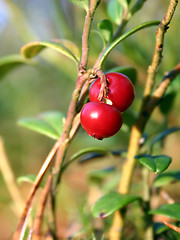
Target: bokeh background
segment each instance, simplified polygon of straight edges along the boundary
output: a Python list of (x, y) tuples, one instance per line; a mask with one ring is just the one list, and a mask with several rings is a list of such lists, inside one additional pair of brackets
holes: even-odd
[[(47, 49), (32, 60), (32, 64), (24, 65), (14, 69), (2, 77), (0, 72), (0, 135), (3, 139), (8, 159), (15, 178), (28, 174), (36, 174), (40, 168), (46, 156), (53, 145), (53, 140), (39, 134), (18, 126), (16, 121), (23, 117), (35, 116), (40, 113), (51, 110), (57, 110), (66, 114), (77, 76), (77, 66), (70, 60), (52, 50)], [(85, 12), (66, 0), (30, 0), (0, 0), (0, 57), (19, 53), (22, 46), (30, 41), (39, 40), (47, 40), (60, 38), (72, 40), (80, 49)], [(84, 224), (89, 232), (92, 226), (90, 219), (92, 218), (87, 207), (87, 202), (94, 201), (92, 192), (96, 191), (95, 198), (98, 198), (99, 193), (95, 184), (90, 184), (89, 173), (97, 169), (112, 166), (116, 166), (119, 171), (121, 168), (122, 158), (114, 157), (110, 158), (97, 159), (83, 164), (76, 163), (72, 164), (65, 174), (58, 194), (59, 202), (59, 220), (60, 229), (59, 236), (65, 236), (65, 230), (70, 234), (80, 230)], [(156, 27), (151, 27), (135, 34), (116, 47), (109, 56), (103, 67), (104, 72), (116, 66), (132, 66), (137, 70), (136, 85), (136, 98), (129, 111), (135, 118), (141, 103), (143, 90), (148, 66), (151, 62), (154, 49)], [(159, 131), (171, 126), (180, 126), (180, 78), (177, 78), (168, 89), (168, 93), (160, 108), (156, 109), (146, 130), (147, 135), (152, 135)], [(179, 26), (180, 18), (179, 5), (167, 32), (164, 45), (163, 58), (156, 77), (156, 86), (162, 78), (165, 72), (171, 70), (180, 60), (180, 31)], [(129, 134), (129, 127), (125, 124), (121, 131), (114, 137), (100, 141), (94, 139), (88, 136), (84, 130), (80, 128), (67, 153), (67, 159), (75, 152), (88, 146), (102, 146), (112, 150), (127, 149)], [(16, 227), (18, 219), (13, 210), (13, 203), (2, 175), (0, 172), (0, 239), (12, 239), (12, 233)], [(148, 0), (139, 12), (135, 14), (125, 28), (127, 30), (145, 21), (154, 20), (160, 20), (164, 17), (169, 1), (163, 0), (156, 1)], [(97, 24), (103, 19), (109, 18), (107, 7), (109, 1), (102, 0), (95, 16), (90, 37), (90, 46), (89, 67), (93, 66), (103, 46), (103, 42), (98, 31)], [(180, 133), (176, 132), (165, 139), (162, 146), (157, 148), (157, 152), (169, 155), (174, 159), (170, 168), (175, 169), (180, 168)], [(31, 186), (31, 183), (20, 183), (19, 188), (24, 199), (25, 199)], [(175, 199), (180, 201), (180, 194), (177, 190), (178, 184), (174, 184), (168, 190)], [(117, 180), (112, 184), (117, 185)]]

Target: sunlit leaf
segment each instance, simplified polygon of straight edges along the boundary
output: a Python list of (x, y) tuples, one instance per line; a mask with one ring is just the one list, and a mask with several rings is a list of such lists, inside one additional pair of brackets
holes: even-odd
[[(17, 178), (17, 181), (19, 184), (24, 182), (33, 183), (34, 183), (35, 179), (36, 179), (36, 175), (30, 174), (28, 175), (21, 176)], [(45, 183), (44, 179), (43, 181), (42, 179), (40, 186), (43, 187), (44, 187)]]
[(50, 111), (41, 114), (35, 117), (29, 117), (20, 119), (18, 122), (19, 125), (25, 127), (34, 131), (40, 133), (49, 137), (53, 139), (58, 139), (62, 133), (63, 124), (64, 114), (60, 112), (54, 111)]
[(180, 171), (177, 171), (173, 170), (175, 171), (170, 171), (160, 174), (156, 177), (154, 181), (154, 185), (155, 187), (159, 187), (164, 186), (168, 184), (176, 181), (180, 181)]
[(62, 39), (55, 39), (57, 40), (47, 41), (37, 41), (31, 42), (23, 46), (21, 50), (21, 54), (25, 57), (28, 58), (32, 58), (36, 56), (38, 54), (44, 49), (46, 48), (50, 48), (55, 50), (60, 53), (72, 59), (76, 62), (78, 63), (80, 58), (80, 55), (78, 47), (71, 41)]
[(92, 209), (92, 213), (94, 217), (99, 218), (104, 218), (112, 214), (116, 211), (137, 200), (140, 200), (140, 197), (136, 196), (127, 195), (123, 194), (122, 195), (116, 192), (114, 192), (105, 195), (99, 199), (95, 203)]
[(122, 19), (123, 13), (123, 8), (119, 1), (117, 0), (110, 0), (108, 4), (108, 14), (112, 21), (118, 25), (120, 24)]
[(176, 220), (180, 221), (180, 203), (176, 203), (172, 204), (167, 204), (163, 205), (156, 209), (151, 210), (149, 213), (155, 215), (162, 215), (173, 219)]
[(150, 170), (157, 173), (160, 173), (166, 170), (170, 164), (172, 160), (171, 157), (164, 155), (155, 156), (147, 155), (142, 155), (140, 156), (136, 156), (136, 157), (141, 164), (146, 167)]
[(71, 2), (79, 7), (80, 7), (86, 10), (87, 11), (89, 7), (89, 0), (68, 0)]
[(106, 45), (109, 42), (111, 42), (113, 35), (113, 26), (110, 20), (106, 19), (102, 20), (98, 25), (98, 27), (105, 42)]
[(21, 65), (29, 63), (28, 62), (28, 61), (20, 55), (9, 55), (11, 56), (7, 56), (0, 58), (0, 80), (8, 73), (15, 68)]
[(106, 73), (112, 72), (116, 72), (121, 73), (125, 75), (130, 78), (130, 79), (133, 83), (134, 85), (136, 82), (137, 76), (137, 72), (135, 68), (134, 67), (126, 66), (118, 66), (116, 67), (115, 67), (111, 69), (109, 69)]

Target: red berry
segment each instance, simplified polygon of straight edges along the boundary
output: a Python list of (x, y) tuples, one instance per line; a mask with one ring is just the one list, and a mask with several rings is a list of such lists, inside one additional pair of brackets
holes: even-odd
[[(116, 108), (121, 112), (123, 112), (130, 106), (133, 101), (135, 95), (134, 88), (133, 84), (132, 83), (128, 77), (120, 73), (107, 73), (106, 76), (108, 82), (108, 86), (109, 90), (107, 96), (106, 98), (105, 96), (104, 102), (108, 103), (109, 102), (105, 100), (110, 100), (110, 104)], [(91, 102), (100, 102), (98, 99), (99, 94), (101, 86), (100, 79), (99, 77), (91, 86), (89, 92), (89, 98)]]
[(86, 104), (85, 104), (83, 108), (82, 109), (80, 119), (81, 119), (81, 123), (84, 129), (87, 131), (88, 135), (92, 136), (100, 140), (104, 138), (110, 137), (117, 133), (121, 127), (122, 123), (122, 118), (120, 113), (117, 109), (110, 105), (103, 103), (94, 102), (90, 102)]

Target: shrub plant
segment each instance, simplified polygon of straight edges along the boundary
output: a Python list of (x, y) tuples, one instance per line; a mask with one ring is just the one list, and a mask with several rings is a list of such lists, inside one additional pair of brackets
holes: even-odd
[[(0, 74), (5, 75), (17, 66), (34, 64), (33, 58), (48, 48), (56, 51), (65, 56), (64, 61), (68, 58), (75, 62), (78, 72), (76, 81), (70, 102), (67, 114), (57, 111), (48, 111), (40, 114), (36, 117), (19, 119), (20, 125), (45, 135), (50, 138), (56, 140), (37, 175), (26, 176), (20, 177), (20, 181), (27, 180), (32, 182), (32, 187), (27, 197), (23, 211), (13, 235), (13, 240), (24, 239), (44, 239), (48, 235), (50, 239), (62, 239), (59, 235), (60, 228), (57, 221), (57, 216), (61, 211), (58, 194), (61, 188), (62, 178), (68, 169), (73, 169), (74, 162), (79, 160), (88, 164), (92, 161), (103, 161), (103, 159), (109, 159), (107, 167), (90, 172), (89, 180), (90, 189), (96, 188), (101, 195), (96, 194), (92, 206), (87, 200), (88, 211), (81, 209), (82, 218), (85, 223), (81, 225), (80, 231), (74, 231), (70, 237), (76, 239), (144, 239), (148, 240), (159, 239), (179, 239), (180, 204), (170, 197), (163, 187), (176, 181), (180, 181), (180, 170), (167, 170), (173, 159), (169, 156), (162, 154), (160, 146), (156, 151), (157, 144), (161, 143), (170, 134), (180, 130), (177, 126), (153, 128), (157, 127), (157, 123), (153, 123), (152, 115), (155, 109), (167, 109), (172, 106), (171, 101), (167, 101), (169, 87), (179, 80), (178, 75), (180, 71), (180, 63), (176, 62), (173, 69), (167, 69), (166, 74), (158, 73), (162, 58), (162, 53), (164, 49), (164, 38), (169, 32), (170, 23), (175, 25), (173, 17), (179, 0), (170, 0), (163, 18), (159, 20), (154, 20), (143, 22), (139, 20), (139, 24), (131, 28), (127, 24), (132, 22), (135, 14), (141, 16), (145, 0), (69, 0), (75, 9), (80, 6), (79, 12), (85, 15), (82, 37), (81, 48), (81, 53), (76, 43), (68, 39), (60, 39), (41, 41), (35, 40), (25, 44), (21, 49), (21, 54), (0, 58)], [(133, 58), (135, 53), (144, 51), (144, 61), (149, 66), (143, 84), (143, 91), (139, 88), (137, 77), (140, 70), (122, 63), (120, 67), (115, 59), (122, 51), (124, 55), (129, 54)], [(153, 36), (152, 40), (155, 46), (151, 45), (150, 57), (145, 55), (146, 49), (138, 48), (130, 41), (139, 31), (142, 32), (149, 27)], [(1, 170), (9, 190), (14, 189), (10, 194), (18, 197), (19, 191), (14, 181), (9, 185), (6, 176), (10, 174), (11, 170), (7, 163), (2, 140), (0, 149), (1, 163)], [(81, 134), (80, 138), (98, 142), (98, 146), (89, 146), (81, 148), (70, 157), (69, 150), (75, 136)], [(116, 150), (112, 147), (107, 148), (102, 144), (105, 138), (114, 138), (117, 146), (119, 140), (115, 137), (125, 131), (125, 137), (129, 139), (125, 149)], [(96, 17), (96, 12), (100, 9), (108, 9), (109, 18), (101, 20), (98, 24), (98, 32), (93, 34), (94, 29), (93, 22)], [(103, 46), (98, 54), (92, 51), (97, 47), (95, 43), (100, 34), (103, 41)], [(35, 201), (38, 191), (42, 192), (33, 218), (31, 212), (35, 207)], [(121, 159), (121, 165), (111, 163), (112, 158)], [(14, 198), (15, 203), (22, 206), (21, 199)], [(112, 54), (118, 46), (122, 46), (117, 54)], [(90, 43), (90, 38), (94, 39), (94, 45)], [(160, 204), (154, 204), (156, 198)], [(151, 132), (146, 131), (149, 125)], [(164, 201), (159, 201), (163, 195)], [(165, 53), (163, 58), (168, 59)], [(110, 58), (115, 58), (111, 63)], [(60, 2), (56, 1), (59, 7)], [(135, 188), (140, 185), (140, 189)]]

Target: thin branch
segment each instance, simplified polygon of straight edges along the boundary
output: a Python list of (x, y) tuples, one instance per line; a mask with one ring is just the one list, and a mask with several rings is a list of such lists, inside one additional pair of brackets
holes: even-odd
[(10, 194), (13, 200), (14, 204), (13, 210), (18, 217), (20, 217), (23, 207), (25, 203), (20, 193), (18, 186), (17, 186), (15, 178), (10, 165), (7, 157), (5, 152), (4, 145), (2, 138), (0, 136), (0, 170), (2, 174), (7, 187)]
[[(23, 228), (27, 227), (26, 226), (26, 222), (28, 218), (29, 214), (31, 210), (31, 206), (33, 202), (33, 200), (40, 184), (42, 179), (46, 172), (49, 166), (61, 143), (61, 137), (55, 144), (45, 160), (43, 165), (40, 170), (32, 187), (29, 195), (26, 202), (26, 205), (20, 219), (18, 226), (14, 235), (14, 236), (13, 240), (19, 240), (22, 233)], [(75, 118), (73, 122), (73, 126), (70, 132), (70, 138), (73, 138), (79, 126), (80, 122), (79, 113)]]
[(19, 240), (23, 239), (23, 231), (26, 227), (27, 222), (29, 215), (31, 211), (31, 207), (36, 193), (40, 183), (47, 170), (53, 159), (59, 147), (61, 142), (61, 138), (59, 138), (58, 142), (57, 140), (53, 147), (49, 153), (42, 166), (34, 182), (30, 192), (27, 199), (26, 204), (20, 219), (16, 230), (13, 237), (13, 240)]
[(84, 72), (86, 70), (88, 58), (89, 48), (89, 36), (92, 23), (92, 22), (96, 7), (97, 7), (98, 0), (91, 0), (89, 9), (87, 11), (87, 15), (86, 13), (84, 28), (82, 36), (82, 53), (81, 60), (79, 68), (79, 72)]
[(168, 26), (170, 23), (175, 11), (176, 7), (178, 3), (178, 0), (171, 0), (169, 5), (168, 9), (164, 18), (159, 25), (159, 26), (156, 33), (156, 40), (154, 52), (151, 65), (149, 66), (148, 71), (147, 79), (144, 92), (144, 98), (142, 106), (142, 108), (145, 106), (152, 92), (155, 80), (155, 75), (156, 77), (157, 70), (161, 62), (162, 56), (163, 47), (164, 41), (164, 36), (166, 32), (169, 27)]
[(148, 240), (152, 240), (154, 239), (153, 228), (153, 222), (152, 215), (149, 214), (150, 208), (151, 190), (150, 183), (149, 185), (149, 180), (150, 170), (145, 167), (144, 166), (142, 171), (143, 177), (143, 198), (144, 202), (143, 206), (144, 212), (145, 227), (144, 238)]
[(47, 200), (52, 181), (52, 175), (51, 173), (48, 177), (47, 181), (42, 193), (41, 198), (38, 209), (37, 208), (37, 213), (36, 218), (34, 223), (33, 240), (39, 240), (41, 237), (41, 228), (44, 212), (45, 207)]
[[(180, 73), (180, 64), (178, 64), (174, 69), (167, 74), (165, 76), (155, 91), (152, 97), (144, 108), (144, 111), (140, 114), (138, 119), (136, 123), (132, 128), (130, 138), (126, 162), (124, 164), (122, 169), (122, 173), (118, 191), (122, 194), (127, 194), (129, 191), (130, 185), (134, 170), (136, 162), (135, 158), (133, 157), (138, 153), (139, 147), (139, 142), (142, 136), (142, 134), (147, 123), (153, 111), (160, 101), (166, 91), (167, 88), (175, 77)], [(120, 212), (116, 212), (114, 216), (113, 223), (113, 224), (110, 231), (110, 239), (113, 240), (118, 240), (120, 239), (122, 235), (122, 231), (124, 223), (124, 216), (122, 216)]]
[(161, 197), (169, 204), (171, 204), (175, 203), (175, 201), (165, 190), (161, 190), (160, 193)]
[(166, 221), (163, 221), (164, 224), (173, 230), (179, 233), (180, 233), (180, 228)]

